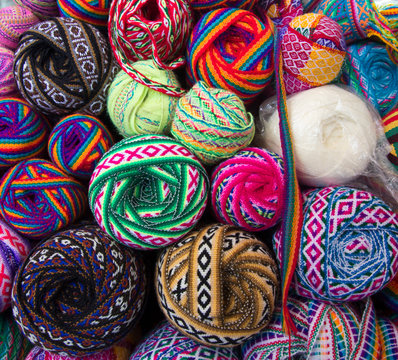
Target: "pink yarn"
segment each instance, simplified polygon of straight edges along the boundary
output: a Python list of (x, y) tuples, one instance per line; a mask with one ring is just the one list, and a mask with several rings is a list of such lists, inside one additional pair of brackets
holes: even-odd
[(16, 49), (18, 44), (20, 35), (29, 29), (35, 24), (39, 22), (39, 18), (31, 12), (32, 11), (25, 7), (17, 5), (18, 6), (11, 6), (0, 9), (0, 46), (6, 47), (13, 50)]
[(225, 223), (238, 226), (249, 231), (257, 231), (264, 230), (273, 226), (280, 220), (284, 204), (284, 199), (283, 195), (285, 183), (283, 173), (283, 161), (278, 155), (267, 150), (258, 148), (246, 148), (227, 160), (221, 163), (215, 170), (212, 177), (212, 189), (211, 193), (213, 208), (219, 220)]
[(0, 47), (0, 96), (4, 95), (8, 95), (12, 94), (16, 92), (16, 84), (13, 73), (13, 66), (14, 52), (11, 50), (4, 47)]

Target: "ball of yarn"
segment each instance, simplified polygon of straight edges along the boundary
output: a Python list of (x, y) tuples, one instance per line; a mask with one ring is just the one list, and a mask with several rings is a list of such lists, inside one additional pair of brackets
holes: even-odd
[(39, 22), (39, 18), (31, 12), (28, 8), (21, 6), (11, 6), (0, 9), (0, 46), (8, 48), (13, 50), (17, 47), (20, 35), (34, 25)]
[(274, 310), (276, 293), (279, 286), (277, 266), (266, 246), (250, 233), (229, 226), (214, 224), (190, 233), (186, 238), (166, 248), (161, 254), (156, 267), (156, 288), (159, 305), (170, 323), (180, 331), (194, 340), (210, 346), (237, 346), (265, 327), (268, 323)]
[(0, 170), (5, 169), (22, 161), (31, 158), (39, 156), (46, 150), (47, 141), (50, 131), (47, 121), (33, 110), (30, 105), (23, 100), (16, 98), (4, 97), (0, 99)]
[(336, 79), (340, 73), (343, 65), (346, 53), (346, 46), (340, 25), (326, 16), (319, 14), (307, 13), (293, 19), (284, 31), (281, 43), (285, 87), (288, 94), (327, 84)]
[(6, 360), (18, 360), (25, 359), (30, 350), (32, 346), (26, 338), (24, 337), (17, 324), (10, 313), (7, 312), (0, 315), (0, 358)]
[(128, 246), (143, 249), (150, 249), (166, 246), (180, 239), (193, 228), (202, 215), (206, 207), (209, 184), (206, 172), (198, 160), (188, 149), (178, 142), (165, 136), (157, 135), (138, 135), (123, 140), (116, 144), (106, 153), (97, 166), (91, 178), (88, 195), (90, 207), (100, 227), (117, 240)]
[(207, 359), (228, 360), (238, 360), (239, 358), (233, 348), (212, 347), (203, 345), (193, 340), (176, 330), (172, 325), (165, 321), (163, 321), (152, 331), (147, 336), (138, 346), (130, 357), (130, 360), (141, 360), (164, 359), (172, 360), (187, 359), (192, 359), (203, 360)]
[(14, 52), (7, 48), (0, 46), (0, 96), (9, 95), (16, 92), (17, 88), (16, 83), (14, 77), (13, 70)]
[(65, 17), (70, 17), (101, 28), (105, 28), (107, 26), (109, 11), (111, 0), (96, 1), (86, 0), (57, 0), (57, 2), (61, 15)]
[(221, 160), (232, 156), (243, 148), (248, 146), (252, 140), (255, 132), (254, 124), (252, 115), (246, 112), (245, 106), (238, 96), (231, 92), (221, 89), (213, 88), (209, 88), (205, 83), (200, 81), (185, 95), (180, 98), (176, 106), (171, 130), (171, 134), (178, 140), (184, 143), (204, 164), (211, 165), (220, 162)]
[(386, 47), (382, 44), (369, 41), (365, 41), (350, 45), (347, 49), (347, 63), (344, 69), (343, 76), (344, 82), (348, 85), (357, 93), (369, 100), (382, 116), (386, 115), (388, 112), (398, 105), (398, 66), (392, 62), (388, 55)]
[(202, 11), (207, 11), (219, 8), (238, 8), (250, 10), (254, 8), (259, 0), (190, 0), (190, 5), (193, 10)]
[[(363, 299), (382, 289), (396, 274), (398, 270), (398, 260), (395, 250), (398, 245), (398, 216), (380, 199), (368, 192), (346, 187), (328, 187), (312, 190), (304, 194), (303, 224), (298, 259), (294, 281), (295, 290), (300, 296), (332, 302), (353, 301)], [(274, 236), (276, 252), (280, 254), (282, 243), (280, 230)]]
[(379, 334), (381, 349), (381, 356), (378, 358), (385, 360), (393, 360), (398, 358), (398, 328), (393, 322), (386, 318), (378, 318), (377, 323), (379, 330)]
[(42, 239), (74, 222), (84, 211), (86, 207), (87, 197), (84, 187), (76, 180), (68, 176), (49, 161), (37, 159), (29, 159), (21, 162), (8, 170), (1, 179), (0, 186), (0, 213), (5, 221), (25, 236), (34, 239)]
[(114, 0), (111, 5), (108, 26), (109, 39), (115, 56), (123, 70), (129, 73), (131, 69), (131, 63), (140, 60), (153, 59), (158, 66), (165, 69), (177, 68), (186, 62), (182, 56), (192, 26), (190, 10), (188, 4), (185, 0), (170, 0), (166, 1), (160, 0)]
[(112, 135), (104, 125), (96, 118), (92, 116), (81, 114), (74, 114), (65, 117), (54, 127), (50, 135), (48, 146), (49, 154), (52, 162), (64, 171), (76, 177), (80, 178), (89, 179), (102, 156), (109, 150), (113, 143)]
[[(123, 137), (127, 137), (139, 134), (156, 134), (167, 133), (170, 128), (171, 120), (177, 100), (177, 98), (153, 89), (149, 86), (133, 79), (123, 70), (118, 73), (110, 87), (107, 102), (107, 110), (112, 121)], [(172, 71), (160, 69), (154, 64), (152, 60), (138, 61), (131, 65), (131, 68), (150, 80), (166, 86), (180, 86), (176, 77)]]
[(213, 10), (205, 14), (195, 26), (188, 43), (187, 50), (187, 69), (188, 81), (192, 84), (200, 80), (206, 82), (209, 86), (226, 89), (236, 93), (243, 101), (248, 102), (258, 95), (270, 82), (274, 73), (273, 49), (274, 45), (273, 37), (274, 27), (270, 19), (266, 18), (267, 22), (263, 24), (254, 14), (249, 11), (231, 8)]
[(384, 131), (387, 139), (390, 144), (390, 151), (387, 158), (398, 172), (398, 108), (391, 111), (383, 117), (383, 121)]
[(118, 68), (112, 57), (111, 50), (105, 38), (95, 27), (71, 18), (54, 18), (35, 25), (22, 35), (15, 55), (14, 70), (15, 78), (19, 89), (24, 98), (33, 106), (43, 113), (48, 114), (66, 115), (75, 112), (82, 112), (94, 115), (98, 115), (105, 111), (107, 91), (110, 84), (117, 72)]
[(17, 270), (27, 256), (30, 250), (30, 245), (28, 241), (15, 232), (12, 228), (2, 221), (0, 219), (0, 298), (0, 312), (2, 312), (11, 306), (11, 290), (14, 277)]
[(247, 148), (240, 151), (233, 157), (221, 163), (213, 172), (211, 192), (212, 206), (219, 220), (225, 223), (238, 226), (249, 231), (257, 231), (264, 230), (274, 225), (280, 220), (284, 206), (284, 193), (285, 183), (283, 165), (283, 160), (276, 154), (260, 148)]
[(253, 337), (242, 346), (242, 360), (263, 359), (276, 359), (280, 360), (301, 359), (348, 359), (352, 358), (365, 359), (379, 359), (380, 346), (379, 341), (379, 335), (376, 328), (376, 321), (374, 307), (369, 301), (361, 318), (354, 307), (350, 304), (330, 305), (315, 300), (301, 300), (290, 298), (287, 304), (292, 319), (297, 329), (297, 333), (290, 336), (283, 331), (282, 324), (282, 314), (281, 309), (277, 308), (269, 325), (264, 330)]
[[(36, 247), (17, 273), (12, 291), (13, 301), (13, 314), (24, 335), (35, 345), (63, 356), (81, 356), (107, 349), (122, 339), (130, 332), (142, 310), (145, 298), (146, 280), (143, 260), (129, 249), (122, 246), (109, 237), (96, 226), (86, 226), (59, 233)], [(40, 307), (36, 304), (40, 298)]]
[[(343, 185), (347, 183), (364, 172), (373, 156), (376, 147), (377, 133), (374, 119), (366, 103), (356, 95), (346, 90), (333, 85), (325, 85), (295, 94), (287, 99), (287, 105), (295, 155), (297, 176), (302, 184), (313, 186)], [(260, 145), (282, 156), (279, 127), (279, 116), (277, 110), (266, 120), (265, 104), (260, 107), (260, 115), (264, 130), (262, 134), (258, 133), (257, 140)]]
[(55, 17), (59, 16), (59, 9), (57, 4), (57, 0), (14, 0), (15, 3), (28, 8), (37, 16), (41, 19), (43, 19), (51, 17)]

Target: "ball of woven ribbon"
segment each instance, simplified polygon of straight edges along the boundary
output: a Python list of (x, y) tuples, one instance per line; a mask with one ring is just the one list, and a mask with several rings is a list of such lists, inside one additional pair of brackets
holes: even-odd
[[(185, 64), (185, 59), (181, 56), (185, 48), (192, 25), (192, 21), (188, 3), (184, 0), (170, 0), (166, 1), (160, 0), (114, 0), (111, 5), (108, 26), (108, 33), (113, 52), (119, 64), (126, 73), (134, 75), (133, 63), (138, 60), (153, 59), (160, 68), (167, 69), (173, 69)], [(177, 93), (182, 94), (182, 89), (174, 89)]]
[(68, 175), (47, 160), (31, 159), (20, 162), (5, 173), (0, 182), (0, 213), (4, 220), (20, 233), (25, 236), (34, 239), (42, 239), (74, 222), (85, 211), (87, 200), (85, 188), (76, 180)]
[(24, 263), (17, 273), (12, 290), (13, 314), (22, 331), (32, 344), (64, 356), (83, 356), (109, 348), (125, 337), (131, 330), (143, 310), (146, 290), (146, 278), (143, 260), (129, 249), (112, 240), (96, 226), (87, 225), (59, 233), (37, 246)]
[(16, 5), (18, 6), (11, 6), (0, 9), (0, 46), (8, 48), (13, 50), (17, 47), (20, 35), (34, 25), (39, 22), (39, 18), (35, 15), (27, 7)]
[(209, 88), (204, 82), (200, 81), (186, 94), (180, 98), (176, 106), (171, 130), (171, 134), (178, 140), (185, 144), (204, 164), (209, 165), (215, 164), (226, 158), (230, 157), (243, 148), (248, 146), (252, 140), (255, 132), (254, 124), (252, 115), (247, 112), (243, 103), (238, 96), (231, 92), (226, 90), (214, 88)]
[(258, 5), (256, 8), (256, 12), (262, 20), (266, 16), (270, 17), (276, 26), (279, 27), (288, 25), (293, 19), (303, 14), (303, 5), (301, 0), (278, 1), (272, 0), (259, 0)]
[(229, 360), (238, 360), (239, 358), (235, 349), (231, 348), (214, 347), (202, 345), (186, 336), (177, 330), (170, 324), (166, 321), (162, 321), (155, 329), (151, 331), (143, 341), (136, 348), (130, 358), (130, 360), (149, 360), (158, 358), (159, 359), (175, 360), (184, 359), (197, 359), (202, 360), (206, 359)]
[(190, 0), (189, 2), (192, 9), (198, 11), (207, 11), (219, 8), (239, 8), (249, 10), (254, 9), (257, 4), (258, 0)]
[(27, 256), (30, 250), (30, 243), (4, 222), (0, 220), (0, 276), (1, 280), (0, 287), (0, 312), (2, 312), (11, 306), (11, 289), (15, 274), (19, 267)]
[(93, 115), (100, 115), (105, 109), (107, 90), (118, 70), (117, 63), (113, 60), (111, 50), (104, 36), (93, 26), (71, 18), (54, 18), (35, 25), (22, 35), (15, 55), (14, 68), (15, 78), (20, 92), (29, 103), (43, 113), (50, 114), (64, 115), (76, 112), (81, 112)]
[(180, 143), (163, 135), (138, 135), (123, 140), (116, 144), (106, 153), (97, 166), (91, 178), (88, 195), (90, 207), (100, 227), (117, 240), (128, 246), (141, 249), (151, 249), (166, 246), (180, 239), (195, 225), (202, 215), (206, 207), (209, 184), (206, 172), (196, 157), (185, 147)]
[(59, 9), (57, 4), (57, 0), (14, 0), (16, 4), (18, 4), (29, 9), (37, 16), (41, 19), (50, 18), (59, 16)]
[(346, 47), (344, 37), (340, 25), (326, 16), (319, 14), (307, 13), (293, 19), (285, 29), (282, 37), (281, 44), (285, 87), (288, 94), (327, 84), (336, 79), (340, 73), (343, 65), (346, 53)]
[(281, 309), (277, 308), (269, 325), (264, 330), (253, 337), (242, 346), (242, 360), (263, 359), (276, 359), (280, 360), (301, 359), (337, 359), (342, 360), (356, 357), (360, 359), (379, 359), (380, 349), (380, 338), (376, 323), (375, 310), (370, 300), (366, 304), (363, 313), (359, 315), (357, 309), (349, 304), (329, 305), (319, 301), (309, 300), (302, 300), (289, 298), (287, 304), (290, 315), (297, 329), (297, 333), (289, 335), (282, 329), (282, 314)]
[(274, 27), (271, 20), (267, 17), (264, 25), (254, 14), (249, 11), (231, 8), (213, 10), (205, 14), (195, 26), (188, 43), (187, 50), (187, 70), (188, 80), (192, 85), (201, 79), (211, 87), (227, 89), (233, 92), (246, 102), (250, 101), (260, 93), (270, 82), (274, 73), (273, 49), (274, 45), (273, 35)]
[(24, 160), (39, 156), (45, 152), (50, 129), (47, 120), (35, 112), (27, 102), (18, 98), (4, 97), (0, 99), (0, 170), (3, 170)]
[(17, 87), (14, 76), (13, 71), (14, 52), (7, 48), (0, 46), (0, 96), (9, 95), (15, 93), (17, 89)]
[[(398, 260), (395, 251), (398, 245), (398, 216), (380, 199), (368, 192), (346, 187), (327, 187), (310, 191), (304, 194), (303, 225), (300, 241), (300, 246), (294, 280), (294, 286), (297, 294), (304, 297), (332, 302), (354, 301), (366, 298), (380, 290), (398, 273)], [(277, 253), (281, 254), (281, 234), (279, 230), (274, 237), (274, 245)]]
[(387, 139), (390, 144), (390, 151), (387, 158), (398, 172), (398, 107), (385, 115), (382, 120), (385, 134)]
[(343, 81), (351, 87), (355, 92), (369, 100), (382, 116), (386, 115), (390, 111), (398, 105), (398, 66), (392, 62), (384, 45), (376, 42), (366, 41), (350, 45), (347, 49), (347, 62), (343, 72)]
[(385, 318), (378, 318), (377, 323), (379, 330), (379, 335), (381, 348), (380, 359), (387, 360), (395, 360), (398, 355), (398, 326), (389, 319)]
[(101, 158), (110, 148), (113, 144), (113, 139), (111, 134), (107, 128), (96, 118), (92, 116), (81, 114), (74, 114), (65, 117), (54, 127), (50, 135), (48, 145), (48, 151), (52, 162), (62, 170), (78, 178), (89, 179)]
[(170, 323), (187, 336), (201, 343), (212, 346), (237, 346), (265, 327), (268, 323), (274, 310), (275, 300), (279, 284), (277, 266), (267, 247), (252, 234), (230, 226), (214, 224), (192, 232), (179, 242), (167, 247), (161, 254), (156, 267), (156, 288), (159, 305)]
[(96, 1), (86, 0), (57, 0), (57, 2), (61, 15), (65, 17), (70, 17), (101, 28), (105, 29), (107, 25), (110, 6), (111, 0)]
[[(159, 134), (169, 132), (172, 117), (178, 98), (155, 90), (146, 84), (131, 78), (127, 73), (122, 70), (118, 74), (113, 81), (110, 87), (107, 102), (107, 107), (108, 113), (113, 123), (120, 132), (122, 136), (127, 137), (139, 134)], [(151, 82), (153, 81), (166, 87), (172, 86), (173, 87), (180, 86), (175, 74), (170, 70), (159, 69), (150, 59), (143, 61), (138, 61), (131, 65), (132, 71), (142, 75)]]
[[(377, 140), (377, 131), (374, 117), (367, 104), (363, 99), (347, 90), (334, 85), (325, 85), (294, 94), (287, 99), (290, 127), (293, 140), (297, 175), (300, 182), (305, 185), (314, 186), (344, 185), (366, 172), (369, 164), (375, 155)], [(268, 149), (282, 156), (283, 152), (280, 138), (279, 115), (277, 109), (269, 116), (266, 102), (260, 106), (260, 117), (263, 128), (263, 133), (258, 132), (255, 139), (258, 145)]]
[(11, 312), (5, 312), (0, 315), (0, 352), (2, 359), (7, 360), (18, 360), (25, 359), (29, 352), (32, 346), (29, 341), (25, 338), (14, 319), (12, 316)]
[(248, 231), (257, 231), (264, 230), (273, 226), (280, 220), (284, 206), (284, 193), (285, 183), (283, 165), (283, 160), (276, 154), (267, 150), (258, 148), (247, 148), (240, 151), (233, 157), (223, 162), (214, 170), (211, 181), (212, 185), (211, 192), (212, 206), (219, 220), (226, 223), (238, 226)]

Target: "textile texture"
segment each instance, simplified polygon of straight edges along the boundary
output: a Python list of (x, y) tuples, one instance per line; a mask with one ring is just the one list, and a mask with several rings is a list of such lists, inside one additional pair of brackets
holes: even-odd
[(390, 144), (390, 151), (387, 157), (398, 173), (398, 108), (391, 111), (383, 117), (383, 125), (385, 134), (387, 139)]
[(7, 48), (0, 46), (0, 96), (11, 95), (17, 90), (17, 87), (14, 76), (13, 71), (14, 52)]

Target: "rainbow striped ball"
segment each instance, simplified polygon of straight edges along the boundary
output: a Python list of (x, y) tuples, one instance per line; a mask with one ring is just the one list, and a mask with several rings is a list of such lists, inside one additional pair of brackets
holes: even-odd
[(180, 98), (176, 106), (171, 132), (172, 136), (183, 143), (189, 149), (206, 165), (212, 165), (232, 156), (243, 148), (248, 146), (253, 138), (255, 129), (252, 115), (247, 112), (243, 103), (238, 96), (227, 90), (213, 88), (209, 88), (204, 82), (200, 81), (186, 94)]
[(14, 277), (17, 270), (27, 256), (30, 250), (30, 243), (22, 237), (12, 229), (12, 228), (2, 221), (0, 221), (0, 279), (1, 277), (0, 286), (0, 312), (2, 312), (11, 306), (11, 290)]
[(106, 127), (96, 118), (92, 116), (81, 114), (74, 114), (65, 117), (54, 127), (50, 135), (48, 146), (49, 155), (53, 163), (66, 172), (76, 177), (85, 179), (89, 179), (96, 166), (103, 155), (109, 150), (113, 143), (112, 136)]
[(109, 12), (111, 0), (98, 0), (94, 1), (90, 0), (57, 0), (58, 5), (61, 15), (65, 17), (69, 17), (103, 28), (107, 26)]
[(200, 80), (215, 88), (222, 88), (233, 92), (245, 102), (249, 102), (262, 92), (265, 87), (271, 82), (274, 72), (273, 50), (274, 46), (274, 26), (271, 20), (266, 16), (264, 24), (252, 13), (246, 10), (231, 8), (224, 8), (211, 11), (204, 15), (195, 26), (191, 34), (187, 47), (187, 69), (188, 81), (193, 84)]
[(22, 34), (32, 26), (39, 22), (39, 18), (31, 12), (28, 8), (21, 6), (11, 6), (0, 9), (0, 46), (2, 46), (13, 50), (17, 48), (20, 35)]
[(0, 170), (5, 169), (22, 161), (31, 158), (39, 156), (45, 152), (50, 129), (47, 120), (35, 112), (29, 104), (23, 100), (16, 98), (4, 97), (0, 99)]
[(0, 46), (0, 96), (9, 95), (17, 91), (17, 86), (14, 77), (13, 70), (14, 52), (11, 50), (4, 47)]
[(221, 163), (214, 171), (212, 177), (211, 199), (213, 207), (219, 220), (225, 223), (238, 226), (249, 231), (257, 231), (264, 230), (274, 225), (280, 220), (284, 206), (283, 198), (285, 185), (283, 165), (283, 160), (275, 153), (259, 148), (245, 148), (231, 158)]
[(39, 159), (31, 159), (20, 162), (5, 173), (0, 183), (0, 213), (4, 220), (21, 234), (29, 238), (40, 240), (74, 222), (84, 211), (86, 207), (87, 197), (84, 186), (48, 161)]
[(133, 248), (150, 249), (166, 246), (180, 239), (193, 228), (205, 210), (209, 185), (206, 171), (195, 156), (182, 144), (170, 138), (160, 135), (138, 135), (123, 140), (116, 144), (106, 153), (97, 166), (91, 178), (88, 193), (90, 207), (99, 226), (115, 239)]
[(190, 0), (190, 4), (193, 9), (199, 11), (207, 11), (219, 8), (223, 8), (227, 7), (234, 8), (238, 8), (250, 10), (254, 8), (257, 4), (258, 0)]

